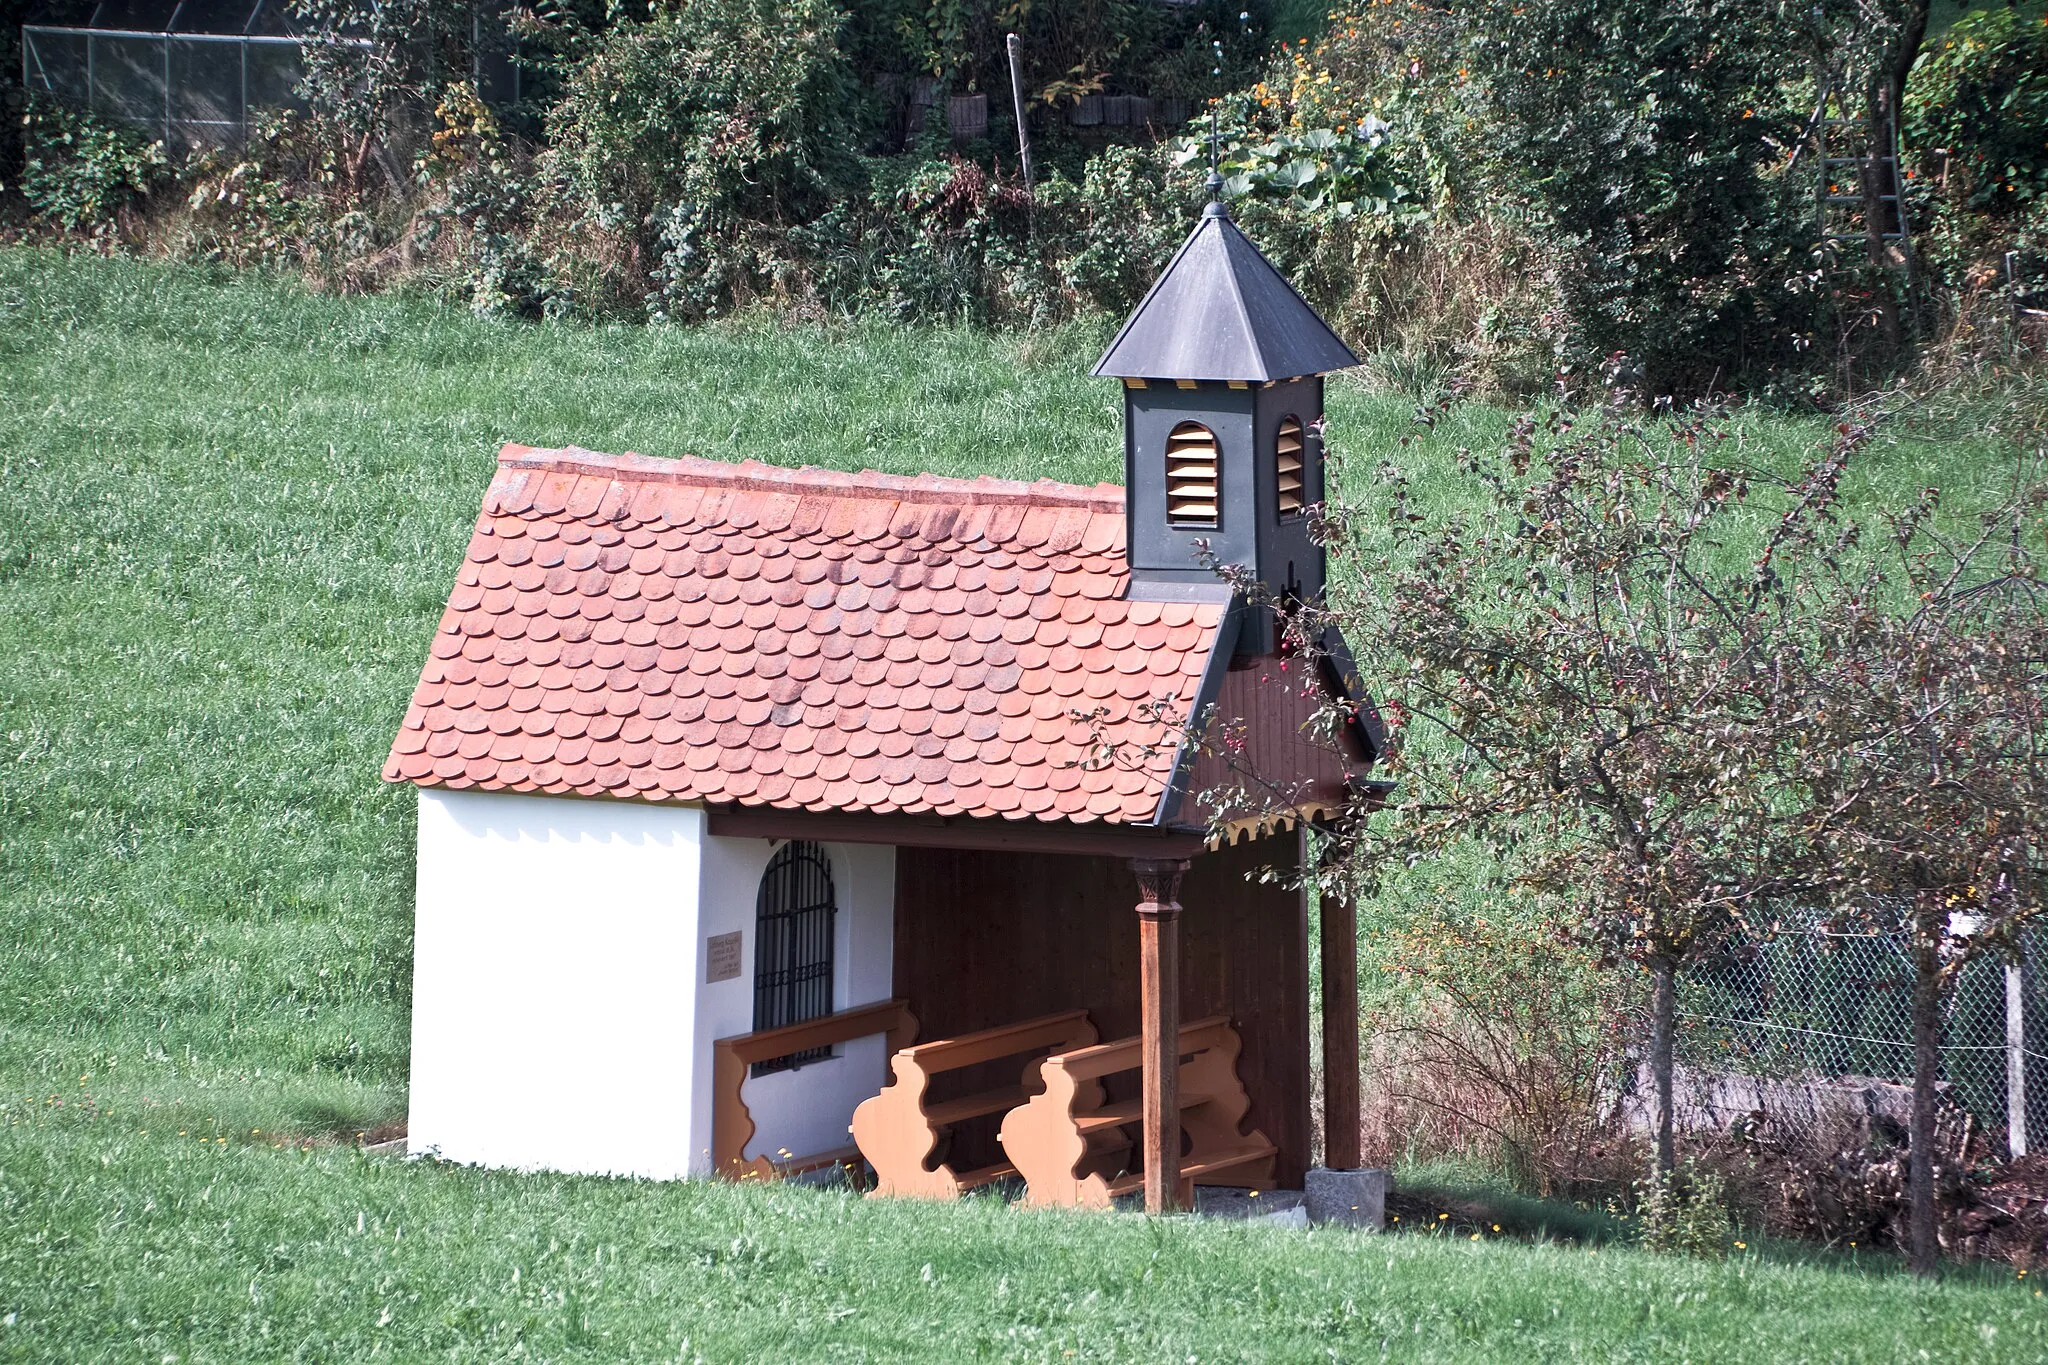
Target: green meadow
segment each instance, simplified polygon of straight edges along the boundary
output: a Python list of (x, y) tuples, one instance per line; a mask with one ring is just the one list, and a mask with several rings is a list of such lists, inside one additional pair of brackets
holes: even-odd
[[(0, 1361), (1354, 1360), (2037, 1361), (2048, 1357), (2048, 1306), (2030, 1282), (1976, 1269), (1915, 1283), (1891, 1261), (1758, 1248), (1714, 1264), (1482, 1225), (1384, 1236), (1134, 1217), (1021, 1215), (988, 1200), (915, 1208), (814, 1190), (511, 1175), (365, 1156), (354, 1139), (404, 1117), (407, 1061), (413, 797), (378, 777), (501, 442), (1084, 482), (1121, 478), (1119, 393), (1085, 374), (1107, 333), (1086, 326), (1024, 336), (743, 322), (701, 330), (543, 326), (481, 320), (410, 299), (314, 297), (287, 280), (12, 249), (0, 254), (0, 1251)], [(1342, 450), (1407, 460), (1431, 497), (1458, 498), (1455, 450), (1497, 441), (1508, 415), (1471, 403), (1421, 432), (1410, 397), (1333, 384), (1330, 439)], [(1924, 418), (1880, 440), (1851, 487), (1871, 504), (1933, 482), (1990, 492), (2011, 468), (1966, 420)], [(1823, 420), (1737, 413), (1744, 459), (1785, 469), (1831, 429)]]

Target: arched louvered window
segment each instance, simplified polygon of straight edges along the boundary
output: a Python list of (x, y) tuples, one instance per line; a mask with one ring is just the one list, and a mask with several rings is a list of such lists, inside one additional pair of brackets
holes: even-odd
[(1166, 457), (1167, 515), (1171, 525), (1186, 527), (1215, 527), (1219, 525), (1220, 457), (1215, 433), (1199, 422), (1182, 422), (1170, 432)]
[(1283, 518), (1301, 514), (1305, 506), (1305, 445), (1303, 424), (1297, 416), (1289, 414), (1281, 422), (1277, 431), (1276, 450), (1278, 501), (1278, 513)]
[[(762, 877), (757, 895), (754, 1030), (759, 1032), (832, 1014), (836, 906), (829, 858), (819, 844), (793, 840), (774, 853)], [(759, 1075), (785, 1070), (831, 1055), (830, 1047), (801, 1052), (755, 1064), (750, 1074)]]

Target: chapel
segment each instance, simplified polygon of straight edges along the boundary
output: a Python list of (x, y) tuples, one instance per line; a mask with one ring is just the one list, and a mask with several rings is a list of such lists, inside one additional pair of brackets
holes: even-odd
[[(1347, 818), (1370, 802), (1382, 730), (1340, 639), (1290, 658), (1282, 617), (1322, 593), (1325, 564), (1310, 523), (1321, 497), (1324, 377), (1357, 359), (1214, 201), (1093, 370), (1122, 386), (1124, 486), (903, 476), (506, 445), (383, 773), (419, 789), (410, 1150), (489, 1165), (658, 1177), (777, 1178), (855, 1164), (882, 1195), (937, 1197), (1015, 1179), (1029, 1204), (1187, 1206), (1196, 1184), (1298, 1189), (1309, 1166), (1358, 1164), (1356, 951), (1350, 906), (1321, 906), (1327, 1139), (1312, 1151), (1308, 912), (1299, 880), (1310, 825)], [(1233, 827), (1203, 800), (1249, 771), (1279, 797)], [(1349, 718), (1333, 738), (1309, 722), (1332, 699)]]

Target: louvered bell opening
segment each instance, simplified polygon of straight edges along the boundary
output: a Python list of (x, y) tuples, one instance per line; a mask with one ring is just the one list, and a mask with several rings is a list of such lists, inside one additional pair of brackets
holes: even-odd
[(1301, 514), (1304, 509), (1304, 428), (1298, 417), (1288, 415), (1278, 427), (1276, 448), (1277, 462), (1278, 512), (1282, 518)]
[(1200, 423), (1186, 422), (1175, 427), (1169, 437), (1166, 464), (1168, 520), (1175, 525), (1213, 527), (1219, 523), (1219, 455), (1215, 434)]

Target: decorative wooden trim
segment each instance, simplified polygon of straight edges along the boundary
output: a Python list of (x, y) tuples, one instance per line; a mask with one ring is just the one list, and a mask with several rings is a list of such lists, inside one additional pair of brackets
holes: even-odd
[[(1149, 1172), (1134, 1177), (1119, 1160), (1133, 1145), (1124, 1129), (1145, 1119), (1142, 1103), (1104, 1104), (1101, 1078), (1143, 1066), (1143, 1039), (1134, 1037), (1046, 1057), (1040, 1066), (1046, 1089), (1006, 1116), (1000, 1133), (1005, 1154), (1027, 1181), (1026, 1206), (1108, 1208), (1117, 1196), (1153, 1186)], [(1192, 1147), (1184, 1162), (1176, 1158), (1171, 1203), (1184, 1207), (1192, 1203), (1194, 1185), (1211, 1183), (1270, 1188), (1277, 1149), (1260, 1131), (1238, 1131), (1252, 1103), (1235, 1069), (1242, 1043), (1227, 1017), (1218, 1015), (1191, 1023), (1179, 1030), (1176, 1069), (1176, 1129), (1187, 1132)]]
[[(1083, 1009), (1040, 1017), (955, 1038), (924, 1043), (898, 1050), (892, 1057), (894, 1081), (855, 1110), (851, 1129), (860, 1152), (875, 1169), (879, 1182), (869, 1195), (947, 1199), (1015, 1172), (1008, 1162), (961, 1173), (944, 1161), (927, 1168), (955, 1123), (988, 1114), (1003, 1113), (1023, 1103), (1042, 1086), (1039, 1063), (1044, 1052), (1066, 1052), (1095, 1043), (1099, 1035)], [(935, 1104), (927, 1102), (927, 1089), (934, 1076), (1026, 1053), (1032, 1054), (1023, 1066), (1019, 1085)]]
[(1181, 880), (1189, 868), (1189, 860), (1182, 858), (1133, 858), (1130, 864), (1139, 883), (1141, 899), (1136, 911), (1141, 915), (1159, 915), (1178, 916), (1182, 908), (1177, 900)]
[(888, 1052), (898, 1051), (914, 1038), (917, 1025), (906, 1000), (892, 999), (783, 1027), (719, 1039), (714, 1042), (713, 1109), (713, 1171), (728, 1179), (770, 1180), (832, 1164), (859, 1154), (853, 1147), (773, 1162), (759, 1156), (748, 1161), (743, 1153), (757, 1130), (742, 1092), (752, 1064), (815, 1048), (831, 1046), (879, 1033), (886, 1034)]
[(872, 814), (835, 814), (716, 806), (707, 808), (708, 833), (719, 837), (786, 838), (924, 847), (1069, 854), (1117, 857), (1186, 858), (1202, 852), (1206, 835), (1201, 830), (1172, 827), (1005, 820)]

